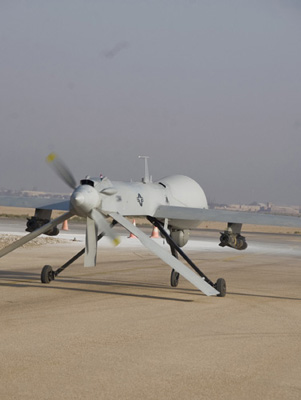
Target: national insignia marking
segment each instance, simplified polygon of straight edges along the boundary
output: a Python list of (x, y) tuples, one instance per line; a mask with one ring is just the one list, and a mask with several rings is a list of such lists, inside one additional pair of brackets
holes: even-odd
[(137, 200), (140, 206), (142, 207), (143, 205), (144, 200), (140, 193), (138, 193)]

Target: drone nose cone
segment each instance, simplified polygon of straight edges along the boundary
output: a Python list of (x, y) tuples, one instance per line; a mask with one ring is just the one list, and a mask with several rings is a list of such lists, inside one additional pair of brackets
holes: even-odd
[(99, 207), (100, 203), (100, 196), (94, 187), (86, 186), (88, 185), (84, 185), (77, 188), (73, 193), (71, 197), (71, 204), (73, 209), (78, 215), (83, 216), (88, 216), (92, 209)]
[(74, 193), (73, 199), (74, 205), (80, 206), (84, 203), (85, 199), (84, 195), (81, 193)]

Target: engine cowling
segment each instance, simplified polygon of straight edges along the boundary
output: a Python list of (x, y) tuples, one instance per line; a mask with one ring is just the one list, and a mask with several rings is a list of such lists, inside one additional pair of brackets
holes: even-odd
[(189, 239), (190, 235), (190, 231), (188, 230), (171, 230), (171, 231), (170, 235), (174, 242), (180, 247), (182, 247), (186, 245)]
[(221, 231), (220, 241), (219, 246), (223, 247), (227, 246), (238, 250), (245, 250), (248, 246), (245, 237), (237, 233), (232, 233), (225, 231), (223, 234)]

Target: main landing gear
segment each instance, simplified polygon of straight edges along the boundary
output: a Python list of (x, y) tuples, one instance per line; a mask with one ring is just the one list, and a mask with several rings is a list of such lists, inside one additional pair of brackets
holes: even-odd
[[(198, 275), (202, 277), (207, 283), (216, 289), (220, 293), (216, 296), (223, 297), (226, 295), (226, 283), (224, 279), (220, 278), (214, 283), (201, 271), (183, 251), (173, 240), (163, 227), (163, 225), (156, 219), (152, 217), (148, 217), (148, 219), (152, 224), (158, 228), (162, 235), (166, 240), (170, 247), (172, 255), (177, 259), (179, 253), (184, 259)], [(45, 265), (41, 272), (41, 282), (45, 284), (49, 284), (53, 280), (63, 271), (81, 256), (85, 253), (85, 248), (84, 248), (74, 256), (59, 268), (54, 271), (50, 265)], [(171, 273), (170, 283), (173, 288), (178, 286), (180, 274), (173, 269)], [(97, 241), (101, 239), (105, 235), (102, 233), (97, 236)], [(114, 220), (111, 225), (111, 228), (118, 223)]]
[(49, 265), (45, 265), (42, 270), (41, 273), (41, 282), (43, 283), (47, 283), (47, 284), (51, 282), (55, 278), (54, 271), (53, 271), (51, 266)]
[[(176, 287), (178, 286), (180, 274), (173, 269), (172, 270), (170, 279), (170, 283), (172, 287)], [(171, 246), (171, 252), (174, 257), (178, 259), (178, 254), (175, 248)]]
[(172, 287), (176, 287), (178, 286), (180, 274), (173, 269), (172, 270), (170, 279), (170, 283)]
[[(83, 249), (70, 259), (64, 264), (61, 267), (54, 271), (50, 265), (46, 265), (42, 268), (41, 275), (41, 282), (45, 284), (49, 284), (57, 276), (74, 262), (81, 256), (85, 253), (85, 248), (83, 248)], [(97, 242), (98, 241), (104, 236), (104, 233), (100, 233), (97, 238)], [(111, 228), (115, 226), (118, 222), (114, 220), (111, 224)]]
[[(155, 218), (151, 217), (147, 217), (150, 222), (159, 229), (161, 235), (165, 238), (171, 249), (171, 252), (174, 257), (178, 258), (179, 253), (184, 259), (195, 271), (199, 275), (209, 284), (213, 287), (219, 292), (218, 297), (225, 297), (226, 293), (226, 283), (224, 279), (220, 278), (214, 283), (196, 266), (193, 262), (174, 241), (171, 237), (165, 230), (162, 224)], [(171, 273), (170, 283), (172, 287), (177, 287), (178, 285), (180, 274), (173, 269)]]

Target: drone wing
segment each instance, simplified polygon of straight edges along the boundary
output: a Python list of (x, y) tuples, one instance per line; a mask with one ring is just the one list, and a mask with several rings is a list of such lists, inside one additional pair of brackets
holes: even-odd
[(301, 218), (299, 217), (276, 215), (246, 212), (242, 212), (219, 210), (181, 207), (173, 206), (159, 206), (153, 216), (158, 219), (164, 219), (166, 218), (170, 220), (181, 221), (185, 220), (190, 221), (217, 221), (221, 222), (246, 224), (267, 225), (294, 227), (301, 227)]

